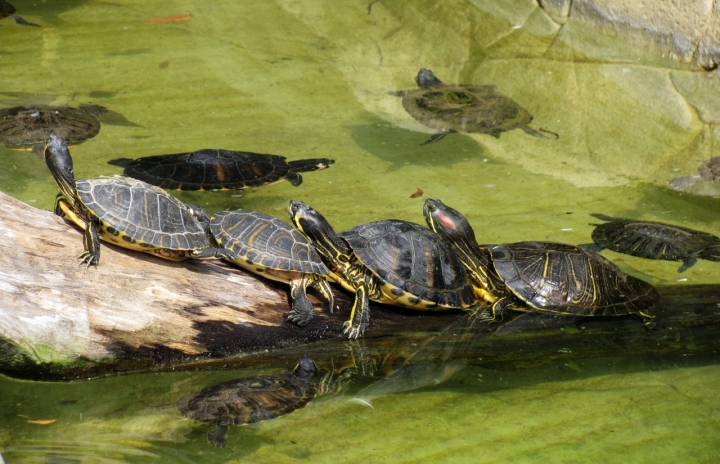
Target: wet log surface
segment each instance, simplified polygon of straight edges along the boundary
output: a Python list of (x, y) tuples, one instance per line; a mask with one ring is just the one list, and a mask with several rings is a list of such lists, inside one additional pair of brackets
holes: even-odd
[(655, 309), (657, 325), (650, 331), (636, 318), (587, 318), (575, 321), (526, 315), (490, 327), (458, 312), (421, 313), (373, 304), (371, 322), (364, 341), (347, 342), (340, 335), (352, 296), (335, 288), (336, 309), (331, 315), (325, 301), (310, 296), (317, 309), (314, 320), (303, 329), (285, 321), (289, 310), (288, 287), (218, 262), (173, 262), (101, 243), (101, 266), (87, 270), (76, 259), (82, 250), (82, 232), (50, 212), (36, 209), (0, 193), (0, 372), (20, 378), (55, 380), (87, 379), (101, 375), (144, 370), (234, 368), (254, 366), (283, 367), (294, 364), (300, 354), (307, 354), (322, 362), (396, 365), (410, 358), (416, 363), (458, 362), (502, 369), (522, 368), (561, 359), (663, 353), (703, 354), (720, 351), (720, 285), (660, 287), (662, 299)]

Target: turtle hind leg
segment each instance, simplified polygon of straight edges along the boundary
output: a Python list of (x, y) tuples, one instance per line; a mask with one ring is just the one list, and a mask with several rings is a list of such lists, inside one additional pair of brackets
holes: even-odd
[(683, 265), (678, 268), (677, 273), (681, 273), (685, 271), (696, 264), (697, 260), (697, 258), (693, 256), (690, 256), (683, 259)]
[(547, 139), (550, 137), (548, 137), (539, 131), (532, 128), (533, 127), (527, 126), (522, 126), (522, 129), (528, 134), (534, 137)]
[(306, 288), (309, 284), (309, 280), (307, 276), (303, 276), (303, 278), (290, 281), (291, 291), (290, 295), (292, 308), (287, 319), (289, 321), (301, 327), (306, 326), (312, 319), (314, 315), (314, 308), (312, 304), (309, 300), (306, 293)]
[(228, 426), (218, 425), (214, 429), (207, 433), (208, 442), (217, 447), (222, 448), (226, 446), (226, 439), (228, 431)]
[(444, 131), (433, 135), (420, 145), (421, 146), (422, 146), (437, 142), (441, 140), (448, 135), (448, 134), (453, 131)]

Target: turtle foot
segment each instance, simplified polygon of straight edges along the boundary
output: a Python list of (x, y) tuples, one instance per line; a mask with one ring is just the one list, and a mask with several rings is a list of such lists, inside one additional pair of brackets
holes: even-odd
[(93, 264), (97, 269), (98, 266), (100, 254), (87, 251), (82, 253), (79, 257), (79, 265), (87, 263), (86, 270)]
[(363, 337), (365, 328), (365, 324), (361, 324), (358, 326), (353, 326), (351, 321), (346, 321), (343, 325), (343, 334), (347, 336), (350, 339), (355, 339)]
[(287, 319), (290, 322), (300, 327), (304, 327), (307, 326), (314, 316), (313, 312), (308, 313), (299, 311), (293, 309), (290, 312)]

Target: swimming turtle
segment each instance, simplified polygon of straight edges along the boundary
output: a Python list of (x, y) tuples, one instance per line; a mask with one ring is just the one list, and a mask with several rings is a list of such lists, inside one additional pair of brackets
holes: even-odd
[(362, 336), (369, 321), (369, 300), (422, 310), (470, 309), (477, 301), (466, 272), (448, 241), (423, 226), (402, 220), (383, 220), (359, 225), (339, 234), (335, 232), (324, 217), (318, 212), (302, 202), (293, 200), (288, 207), (293, 224), (308, 238), (330, 269), (330, 277), (346, 289), (356, 293), (349, 320), (344, 323), (344, 333), (350, 338), (354, 339)]
[(0, 0), (0, 19), (4, 18), (9, 17), (15, 13), (16, 11), (15, 7), (9, 3), (4, 0)]
[(69, 145), (78, 144), (97, 135), (100, 129), (100, 123), (96, 116), (106, 109), (98, 105), (89, 105), (78, 107), (34, 105), (32, 106), (19, 106), (0, 110), (0, 143), (10, 148), (32, 149), (36, 152), (42, 153), (42, 149), (51, 133), (61, 138)]
[(302, 356), (293, 371), (280, 374), (236, 379), (210, 386), (193, 395), (186, 396), (178, 401), (177, 406), (183, 415), (193, 420), (214, 424), (215, 428), (206, 434), (208, 441), (216, 447), (224, 447), (229, 426), (249, 424), (276, 418), (302, 408), (315, 398), (318, 392), (314, 379), (317, 369), (315, 363), (308, 356)]
[(185, 190), (237, 190), (265, 185), (288, 179), (293, 186), (299, 186), (302, 182), (302, 177), (297, 173), (324, 169), (335, 164), (332, 159), (310, 159), (287, 161), (285, 157), (275, 155), (214, 149), (204, 149), (193, 152), (152, 156), (135, 159), (120, 158), (109, 161), (109, 164), (124, 168), (124, 175), (136, 178), (163, 188)]
[(399, 91), (391, 94), (402, 97), (402, 105), (412, 117), (422, 124), (438, 131), (423, 144), (433, 143), (445, 137), (448, 133), (457, 132), (480, 133), (489, 134), (496, 138), (503, 132), (519, 128), (533, 136), (546, 138), (543, 134), (530, 127), (533, 116), (516, 102), (497, 91), (495, 85), (447, 85), (435, 76), (430, 69), (421, 68), (416, 78), (419, 89)]
[(597, 253), (572, 245), (553, 242), (521, 242), (481, 246), (477, 243), (474, 232), (466, 218), (457, 211), (438, 200), (427, 199), (424, 206), (424, 214), (429, 227), (451, 241), (483, 299), (492, 304), (492, 319), (500, 319), (504, 309), (568, 316), (613, 316), (636, 314), (643, 318), (646, 324), (650, 324), (653, 318), (644, 311), (659, 300), (659, 295), (653, 286), (641, 280), (626, 275), (612, 263)]
[(590, 224), (596, 226), (592, 233), (592, 238), (595, 243), (594, 248), (591, 244), (589, 249), (601, 250), (606, 248), (618, 252), (650, 259), (683, 261), (682, 265), (678, 268), (678, 272), (683, 272), (694, 265), (698, 258), (714, 261), (720, 261), (720, 238), (712, 234), (674, 225), (650, 221), (644, 221), (622, 218), (616, 218), (600, 214), (594, 213), (590, 216), (608, 222), (601, 224)]
[(306, 287), (311, 286), (316, 288), (328, 299), (331, 313), (334, 306), (334, 297), (326, 277), (330, 273), (315, 250), (302, 234), (283, 221), (268, 215), (253, 211), (239, 209), (234, 211), (224, 211), (216, 213), (210, 220), (210, 231), (218, 244), (233, 253), (229, 261), (247, 270), (273, 280), (289, 283), (291, 287), (292, 308), (288, 320), (300, 326), (308, 325), (313, 316), (313, 307), (306, 294)]
[(673, 178), (670, 183), (671, 187), (676, 190), (687, 190), (692, 185), (701, 181), (709, 181), (708, 183), (715, 187), (720, 179), (720, 157), (714, 157), (702, 162), (702, 163), (698, 168), (698, 174), (694, 175)]
[(51, 135), (44, 152), (46, 162), (60, 189), (55, 206), (55, 214), (67, 217), (84, 230), (84, 251), (80, 256), (80, 262), (97, 266), (100, 255), (99, 238), (123, 247), (148, 253), (170, 260), (230, 258), (232, 254), (225, 249), (211, 247), (205, 227), (198, 221), (198, 217), (208, 214), (196, 207), (181, 202), (163, 190), (135, 179), (119, 176), (103, 176), (85, 180), (75, 180), (72, 159), (64, 141), (56, 135)]

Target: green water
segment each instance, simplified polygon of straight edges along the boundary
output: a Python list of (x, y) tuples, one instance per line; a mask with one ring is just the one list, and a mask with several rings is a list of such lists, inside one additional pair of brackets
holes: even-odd
[[(330, 170), (306, 174), (299, 188), (283, 182), (237, 196), (226, 192), (177, 194), (212, 211), (244, 207), (285, 218), (288, 199), (302, 199), (323, 213), (339, 229), (376, 219), (397, 218), (421, 222), (423, 198), (439, 198), (467, 215), (483, 243), (544, 239), (584, 244), (590, 241), (590, 213), (665, 221), (711, 232), (719, 230), (718, 198), (667, 189), (671, 178), (695, 174), (700, 161), (717, 155), (720, 79), (668, 61), (573, 22), (561, 28), (530, 0), (416, 1), (393, 0), (332, 2), (327, 0), (98, 2), (94, 1), (13, 2), (20, 15), (43, 28), (21, 27), (8, 20), (0, 21), (0, 104), (100, 104), (125, 117), (104, 122), (98, 136), (71, 149), (78, 178), (120, 173), (107, 159), (217, 148), (279, 154), (291, 159), (329, 157), (337, 161)], [(717, 387), (720, 371), (715, 356), (692, 361), (679, 359), (595, 359), (507, 373), (467, 368), (438, 386), (376, 398), (370, 407), (349, 400), (350, 394), (321, 397), (303, 410), (276, 420), (230, 430), (227, 449), (215, 450), (204, 441), (209, 427), (184, 419), (172, 405), (178, 398), (221, 380), (258, 373), (230, 371), (130, 375), (72, 384), (43, 384), (0, 379), (0, 451), (8, 462), (284, 462), (303, 460), (314, 462), (612, 462), (713, 462), (720, 459)], [(436, 144), (420, 146), (432, 132), (411, 118), (391, 91), (413, 88), (418, 68), (430, 67), (443, 81), (495, 85), (534, 114), (532, 126), (558, 133), (559, 140), (534, 138), (517, 129), (497, 138), (475, 134), (452, 134)], [(0, 190), (40, 208), (51, 209), (57, 188), (41, 158), (0, 146)], [(703, 260), (681, 275), (677, 264), (602, 252), (627, 272), (659, 285), (720, 283), (720, 264)], [(145, 22), (174, 15), (193, 15), (184, 21)], [(55, 418), (49, 426), (26, 422)], [(424, 196), (410, 198), (420, 188)]]

